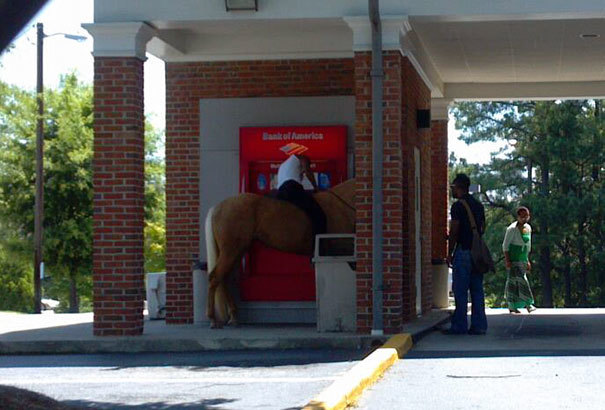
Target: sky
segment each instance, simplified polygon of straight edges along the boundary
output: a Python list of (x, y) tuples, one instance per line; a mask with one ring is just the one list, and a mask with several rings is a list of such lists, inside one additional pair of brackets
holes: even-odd
[[(89, 33), (80, 24), (93, 22), (93, 0), (51, 0), (27, 25), (13, 42), (15, 48), (0, 55), (0, 80), (27, 89), (34, 90), (36, 86), (36, 23), (40, 22), (44, 23), (44, 32), (48, 35), (59, 33), (75, 34), (88, 37), (86, 41), (80, 42), (69, 40), (60, 35), (44, 39), (44, 88), (57, 88), (62, 74), (76, 72), (80, 81), (91, 84), (93, 80), (93, 40)], [(147, 53), (148, 58), (144, 65), (145, 103), (145, 114), (156, 128), (165, 129), (165, 82), (163, 61)], [(469, 146), (457, 139), (460, 133), (454, 127), (454, 120), (451, 114), (448, 129), (449, 140), (448, 144), (450, 152), (454, 152), (457, 158), (466, 158), (469, 163), (488, 163), (492, 153), (498, 150), (498, 143), (476, 143)]]

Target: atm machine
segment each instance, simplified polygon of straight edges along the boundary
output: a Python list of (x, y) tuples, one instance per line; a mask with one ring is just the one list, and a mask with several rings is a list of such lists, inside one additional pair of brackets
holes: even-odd
[[(277, 189), (277, 172), (280, 165), (290, 154), (306, 154), (311, 160), (311, 166), (320, 190), (327, 189), (344, 181), (347, 177), (347, 154), (346, 150), (347, 126), (303, 126), (299, 127), (240, 127), (240, 192), (250, 192), (263, 195)], [(315, 302), (315, 275), (310, 255), (306, 256), (284, 253), (267, 247), (256, 241), (243, 259), (239, 286), (241, 302)], [(312, 189), (310, 182), (305, 180), (303, 185), (308, 189)]]

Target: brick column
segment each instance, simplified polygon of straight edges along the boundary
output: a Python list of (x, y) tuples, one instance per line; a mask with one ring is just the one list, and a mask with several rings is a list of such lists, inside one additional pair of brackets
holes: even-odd
[(430, 236), (431, 223), (430, 214), (430, 133), (426, 130), (418, 128), (417, 113), (419, 109), (428, 109), (430, 105), (430, 92), (413, 65), (408, 58), (402, 56), (402, 69), (403, 81), (402, 100), (403, 122), (402, 126), (403, 174), (403, 218), (404, 240), (402, 251), (403, 265), (402, 279), (403, 283), (402, 288), (403, 295), (402, 318), (403, 322), (407, 322), (416, 318), (416, 245), (415, 196), (416, 190), (414, 148), (418, 148), (420, 152), (420, 228), (420, 259), (422, 293), (420, 302), (423, 314), (430, 308), (431, 290)]
[(144, 134), (143, 61), (136, 57), (95, 57), (94, 70), (94, 151), (93, 174), (94, 204), (93, 233), (94, 335), (103, 336), (141, 335), (143, 331), (144, 276), (143, 263), (144, 189)]
[[(401, 327), (401, 278), (402, 266), (401, 249), (403, 240), (402, 233), (402, 177), (401, 128), (401, 68), (399, 51), (388, 51), (383, 53), (383, 66), (385, 74), (383, 86), (384, 98), (383, 127), (383, 153), (384, 157), (383, 178), (383, 317), (385, 333), (391, 333)], [(357, 330), (361, 333), (369, 333), (372, 328), (372, 259), (372, 131), (371, 56), (371, 52), (355, 52), (355, 63), (356, 120), (355, 133), (355, 172), (357, 187), (356, 197), (357, 219), (356, 225), (357, 247)]]
[(431, 156), (432, 188), (430, 201), (432, 209), (432, 250), (431, 257), (433, 274), (431, 279), (433, 296), (432, 301), (434, 307), (443, 308), (448, 306), (448, 294), (447, 290), (448, 270), (445, 260), (447, 253), (447, 241), (448, 197), (449, 192), (448, 181), (448, 147), (447, 140), (448, 134), (447, 130), (448, 122), (448, 105), (449, 101), (441, 99), (433, 99), (431, 103), (432, 120), (431, 129)]
[(355, 156), (356, 202), (356, 245), (357, 251), (356, 274), (357, 326), (357, 332), (362, 333), (369, 333), (372, 327), (372, 190), (372, 139), (371, 80), (369, 73), (371, 66), (371, 54), (367, 52), (357, 52), (354, 58), (354, 66), (355, 96), (356, 100), (355, 109), (355, 140), (354, 144)]
[(202, 64), (190, 63), (167, 63), (166, 68), (166, 228), (166, 323), (172, 324), (193, 323), (193, 298), (192, 265), (199, 257), (200, 232), (204, 232), (200, 226), (199, 195), (200, 173), (200, 161), (199, 108), (200, 90), (205, 84), (204, 80), (198, 72), (203, 73), (198, 67)]
[(431, 257), (434, 263), (442, 263), (447, 255), (447, 240), (448, 200), (449, 191), (448, 182), (448, 116), (447, 101), (432, 100), (432, 114), (433, 120), (431, 125), (432, 137), (431, 157), (432, 189), (432, 253)]
[[(401, 332), (404, 323), (415, 316), (415, 235), (414, 216), (415, 186), (413, 149), (416, 145), (421, 150), (422, 218), (421, 234), (427, 238), (422, 245), (423, 286), (426, 278), (430, 288), (430, 137), (427, 131), (419, 132), (416, 122), (416, 110), (428, 108), (430, 93), (407, 58), (402, 56), (399, 50), (383, 51), (384, 81), (384, 114), (383, 221), (383, 317), (385, 333)], [(357, 327), (359, 333), (368, 333), (372, 327), (372, 161), (371, 80), (369, 74), (371, 66), (371, 52), (355, 52), (356, 123), (355, 132), (355, 165), (357, 185), (356, 201), (357, 209)], [(423, 290), (422, 307), (430, 307), (430, 293)]]

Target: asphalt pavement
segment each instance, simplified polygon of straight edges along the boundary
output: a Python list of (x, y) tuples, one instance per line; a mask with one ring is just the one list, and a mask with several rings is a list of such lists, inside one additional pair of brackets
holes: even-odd
[(506, 309), (489, 309), (488, 314), (489, 329), (487, 335), (445, 335), (436, 329), (419, 340), (403, 359), (392, 366), (377, 383), (366, 390), (358, 401), (356, 408), (393, 410), (402, 408), (435, 409), (498, 409), (525, 408), (550, 410), (555, 409), (602, 409), (605, 397), (602, 386), (605, 381), (605, 309), (540, 309), (532, 314), (510, 315)]
[(124, 409), (249, 409), (255, 408), (272, 409), (301, 408), (317, 393), (328, 386), (361, 360), (367, 352), (362, 350), (325, 349), (295, 350), (258, 350), (179, 353), (17, 356), (0, 356), (0, 384), (9, 385), (43, 394), (75, 408)]
[[(312, 327), (282, 326), (253, 326), (215, 331), (193, 325), (173, 326), (160, 322), (146, 322), (144, 336), (117, 338), (92, 337), (91, 315), (17, 315), (0, 312), (0, 383), (24, 388), (44, 394), (71, 405), (101, 408), (230, 409), (253, 408), (285, 409), (300, 408), (311, 398), (337, 384), (366, 362), (365, 355), (380, 339), (355, 334), (320, 334)], [(507, 408), (529, 405), (533, 408), (598, 408), (605, 397), (599, 391), (605, 372), (605, 309), (540, 309), (532, 314), (510, 315), (506, 309), (489, 309), (488, 314), (489, 327), (487, 335), (445, 335), (434, 329), (436, 325), (447, 329), (447, 311), (435, 311), (406, 326), (414, 341), (414, 346), (379, 379), (358, 401), (359, 408), (395, 409), (412, 404), (412, 408)], [(63, 344), (82, 351), (122, 349), (119, 354), (27, 356), (34, 345), (39, 353)], [(7, 355), (10, 349), (19, 351), (20, 356)], [(138, 353), (146, 349), (157, 352), (151, 355)], [(245, 350), (228, 349), (233, 346), (245, 346)]]
[(540, 309), (530, 314), (525, 311), (519, 315), (509, 314), (508, 309), (488, 309), (488, 330), (486, 335), (445, 335), (437, 331), (428, 334), (408, 353), (407, 357), (480, 357), (517, 355), (573, 355), (579, 352), (583, 355), (605, 355), (605, 309), (595, 308), (591, 309)]
[[(318, 333), (315, 326), (272, 325), (253, 325), (215, 330), (199, 325), (166, 325), (164, 321), (145, 321), (144, 335), (129, 337), (96, 337), (92, 335), (92, 314), (66, 315), (45, 314), (28, 315), (0, 312), (0, 384), (25, 389), (22, 393), (36, 392), (71, 406), (92, 408), (231, 409), (255, 408), (278, 409), (301, 408), (324, 397), (338, 402), (346, 400), (352, 390), (361, 391), (367, 380), (382, 373), (384, 360), (411, 346), (413, 338), (419, 339), (435, 326), (449, 319), (450, 310), (435, 310), (405, 325), (405, 335), (398, 335), (388, 348), (380, 348), (367, 356), (373, 349), (382, 345), (391, 335), (376, 336), (347, 333)], [(102, 355), (84, 353), (108, 353)]]

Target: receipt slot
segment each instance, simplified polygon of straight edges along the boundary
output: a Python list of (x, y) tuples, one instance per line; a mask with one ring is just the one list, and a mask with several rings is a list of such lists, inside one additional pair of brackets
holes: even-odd
[[(304, 127), (240, 127), (240, 192), (249, 192), (265, 195), (277, 190), (277, 174), (280, 164), (293, 154), (304, 154), (312, 160), (311, 168), (314, 173), (320, 189), (327, 189), (344, 181), (347, 176), (347, 163), (346, 150), (347, 126), (308, 126)], [(310, 256), (283, 253), (265, 246), (259, 242), (255, 242), (243, 260), (239, 287), (241, 300), (248, 302), (315, 301), (315, 276)], [(306, 189), (312, 189), (311, 185), (306, 179), (303, 183)]]

